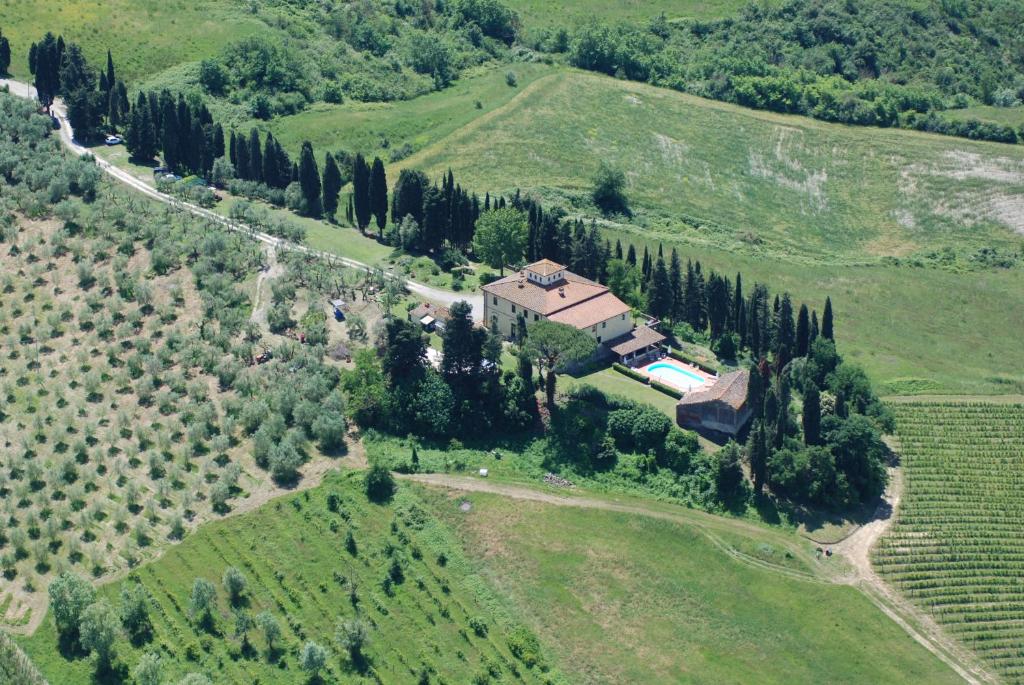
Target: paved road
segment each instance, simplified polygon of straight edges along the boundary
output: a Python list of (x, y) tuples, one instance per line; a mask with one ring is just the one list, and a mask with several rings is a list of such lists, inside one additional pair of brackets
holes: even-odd
[[(96, 163), (107, 174), (121, 183), (157, 201), (177, 207), (203, 218), (214, 222), (230, 230), (246, 233), (256, 240), (281, 250), (297, 251), (320, 257), (333, 259), (353, 268), (370, 268), (367, 264), (331, 253), (319, 251), (260, 232), (249, 226), (226, 218), (206, 209), (160, 192), (150, 184), (97, 157)], [(409, 291), (443, 306), (450, 306), (455, 302), (465, 300), (472, 306), (474, 319), (481, 320), (483, 310), (483, 300), (481, 294), (462, 294), (408, 280), (407, 285)], [(68, 150), (78, 155), (88, 154), (89, 150), (76, 142), (63, 104), (58, 98), (51, 107), (51, 111), (59, 119), (61, 141)], [(29, 99), (36, 99), (35, 89), (29, 84), (9, 79), (0, 79), (0, 87), (7, 86), (12, 94)]]

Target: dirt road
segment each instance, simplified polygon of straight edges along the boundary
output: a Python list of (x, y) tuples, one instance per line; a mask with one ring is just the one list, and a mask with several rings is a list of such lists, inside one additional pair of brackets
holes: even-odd
[[(217, 224), (226, 229), (244, 233), (252, 238), (277, 249), (297, 251), (321, 258), (332, 259), (352, 268), (365, 269), (371, 268), (367, 264), (331, 253), (316, 250), (257, 231), (251, 227), (229, 219), (209, 210), (160, 192), (150, 184), (119, 168), (97, 157), (96, 163), (99, 168), (119, 182), (155, 200), (172, 206)], [(442, 306), (450, 307), (454, 302), (465, 300), (471, 305), (474, 319), (480, 320), (483, 313), (483, 300), (481, 295), (462, 294), (412, 281), (406, 281), (407, 289), (411, 292)], [(61, 100), (56, 99), (50, 109), (60, 124), (60, 138), (66, 149), (79, 156), (91, 153), (88, 149), (78, 143), (74, 138), (74, 133), (68, 121), (66, 110)], [(11, 94), (28, 99), (36, 99), (35, 89), (30, 84), (8, 79), (0, 79), (0, 88), (7, 86)]]

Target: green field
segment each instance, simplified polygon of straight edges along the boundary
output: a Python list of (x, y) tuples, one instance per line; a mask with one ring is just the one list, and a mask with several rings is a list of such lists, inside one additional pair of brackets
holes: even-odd
[(0, 27), (11, 42), (12, 56), (11, 71), (18, 77), (28, 77), (27, 55), (30, 43), (37, 41), (48, 31), (63, 35), (65, 39), (81, 45), (92, 64), (103, 65), (107, 49), (111, 50), (120, 76), (130, 82), (186, 61), (196, 61), (219, 54), (225, 43), (270, 30), (259, 18), (243, 11), (242, 3), (225, 0), (103, 0), (69, 0), (61, 2), (40, 2), (36, 0), (5, 0), (0, 6)]
[[(585, 203), (590, 176), (601, 159), (615, 160), (627, 173), (628, 191), (639, 216), (631, 223), (606, 225), (610, 237), (654, 245), (660, 241), (679, 245), (684, 255), (726, 272), (742, 271), (746, 282), (758, 280), (812, 304), (830, 295), (836, 304), (842, 350), (867, 368), (884, 393), (932, 391), (975, 393), (1019, 392), (1023, 382), (1024, 350), (1004, 333), (1007, 322), (1024, 318), (1024, 278), (1020, 264), (1008, 269), (977, 267), (971, 256), (987, 246), (1009, 255), (1019, 254), (1024, 219), (1012, 209), (1024, 187), (1024, 149), (901, 131), (848, 127), (748, 110), (664, 90), (568, 70), (538, 80), (510, 102), (400, 164), (439, 173), (451, 166), (457, 178), (473, 178), (473, 188), (507, 192), (519, 186), (563, 206)], [(948, 264), (927, 253), (946, 248), (954, 255)]]
[[(324, 681), (414, 683), (424, 666), (433, 672), (430, 682), (467, 683), (491, 666), (509, 680), (513, 666), (526, 684), (541, 681), (510, 654), (505, 638), (517, 623), (505, 604), (469, 571), (457, 543), (444, 528), (428, 518), (415, 495), (404, 491), (391, 506), (370, 505), (362, 492), (360, 472), (329, 476), (324, 485), (312, 491), (279, 499), (255, 512), (206, 526), (157, 561), (141, 567), (122, 583), (141, 582), (154, 598), (152, 641), (137, 648), (125, 640), (118, 641), (119, 661), (130, 669), (146, 650), (161, 653), (164, 663), (164, 682), (174, 682), (187, 672), (206, 672), (217, 683), (307, 683), (307, 678), (298, 667), (297, 652), (308, 638), (332, 649)], [(284, 629), (278, 656), (269, 660), (265, 643), (256, 628), (251, 635), (252, 651), (242, 649), (240, 639), (234, 637), (234, 618), (220, 583), (221, 573), (231, 564), (247, 575), (249, 590), (242, 605), (253, 616), (266, 609), (275, 614)], [(49, 619), (23, 646), (51, 682), (69, 685), (92, 682), (89, 659), (66, 659), (57, 653), (54, 623)], [(365, 672), (358, 672), (331, 644), (336, 620), (359, 616), (371, 627)], [(196, 576), (215, 582), (220, 594), (213, 632), (195, 627), (186, 615), (190, 589)], [(404, 567), (404, 579), (387, 592), (382, 585), (393, 557)], [(471, 617), (480, 617), (488, 624), (487, 636), (480, 637), (467, 624)], [(102, 587), (100, 594), (118, 603), (120, 583)], [(340, 494), (339, 512), (328, 510), (328, 493)], [(345, 535), (351, 529), (357, 544), (356, 554), (346, 550)], [(354, 608), (351, 597), (353, 591), (359, 599)]]
[(748, 4), (748, 0), (508, 0), (507, 5), (517, 11), (527, 29), (542, 27), (570, 27), (592, 18), (607, 21), (624, 21), (642, 23), (662, 13), (669, 19), (689, 18), (701, 20), (714, 20), (734, 14)]
[[(752, 111), (667, 90), (581, 72), (564, 71), (535, 82), (511, 102), (402, 163), (437, 173), (451, 167), (457, 178), (473, 178), (475, 187), (506, 192), (518, 187), (554, 197), (577, 198), (586, 194), (599, 161), (612, 161), (627, 173), (627, 191), (649, 236), (686, 238), (694, 242), (837, 263), (860, 263), (886, 256), (904, 256), (950, 246), (960, 251), (980, 247), (1019, 248), (1024, 219), (1013, 199), (1024, 191), (1024, 148), (901, 131), (833, 125), (802, 118)], [(695, 217), (699, 227), (682, 227), (683, 216)]]
[[(387, 162), (392, 151), (407, 143), (415, 152), (441, 139), (478, 118), (502, 106), (539, 78), (554, 72), (556, 68), (540, 63), (523, 63), (500, 67), (482, 68), (464, 76), (447, 89), (404, 101), (373, 103), (350, 102), (339, 105), (319, 103), (296, 115), (279, 117), (267, 123), (254, 121), (241, 125), (239, 129), (247, 131), (251, 125), (269, 128), (277, 139), (292, 153), (297, 155), (303, 141), (310, 140), (319, 153), (341, 149), (370, 156), (378, 155)], [(512, 88), (506, 82), (507, 72), (515, 73), (517, 86)]]
[(877, 550), (873, 561), (884, 577), (915, 603), (925, 609), (966, 645), (977, 652), (1007, 683), (1024, 683), (1021, 647), (1024, 642), (1024, 594), (1020, 585), (1024, 556), (1020, 533), (1024, 520), (1024, 497), (1022, 493), (1024, 458), (1024, 404), (931, 402), (894, 404), (906, 486), (895, 525)]
[(961, 109), (952, 109), (943, 111), (942, 116), (947, 119), (960, 120), (976, 119), (982, 121), (1011, 126), (1019, 129), (1024, 126), (1024, 106), (1010, 107), (998, 107), (986, 105), (977, 105)]
[[(502, 587), (523, 610), (544, 642), (556, 646), (570, 680), (580, 683), (859, 683), (876, 682), (955, 683), (957, 678), (852, 588), (788, 578), (776, 571), (744, 565), (724, 554), (696, 529), (661, 520), (621, 513), (579, 509), (506, 499), (492, 495), (466, 495), (473, 508), (467, 515), (450, 508), (446, 519), (462, 534), (467, 548), (480, 562), (480, 574), (496, 587)], [(742, 535), (728, 541), (765, 560), (807, 571), (801, 557), (786, 558), (785, 549), (766, 533), (765, 539)]]

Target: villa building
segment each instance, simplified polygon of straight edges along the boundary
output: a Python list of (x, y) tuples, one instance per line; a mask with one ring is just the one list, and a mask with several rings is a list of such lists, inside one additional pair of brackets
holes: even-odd
[(604, 350), (612, 352), (620, 361), (647, 354), (665, 339), (663, 335), (646, 326), (634, 328), (630, 307), (619, 299), (605, 286), (570, 272), (562, 265), (546, 259), (527, 265), (524, 269), (482, 287), (484, 298), (484, 322), (506, 338), (516, 338), (521, 325), (543, 319), (570, 325), (589, 334)]

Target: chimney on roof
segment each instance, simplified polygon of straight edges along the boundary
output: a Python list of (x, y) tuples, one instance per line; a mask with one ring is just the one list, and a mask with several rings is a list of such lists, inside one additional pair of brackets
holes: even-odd
[(559, 295), (564, 298), (565, 296), (565, 291), (564, 287), (560, 286), (558, 289)]
[(521, 289), (525, 287), (525, 282), (523, 279), (519, 279), (517, 283), (519, 288)]

